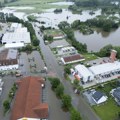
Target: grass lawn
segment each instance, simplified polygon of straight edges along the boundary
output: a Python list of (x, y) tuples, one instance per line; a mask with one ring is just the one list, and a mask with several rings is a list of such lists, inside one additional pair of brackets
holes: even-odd
[(103, 88), (99, 87), (96, 88), (96, 90), (104, 92), (106, 95), (111, 97), (111, 95), (109, 94), (111, 90), (117, 87), (119, 87), (116, 80), (118, 79), (114, 79), (114, 80), (108, 83), (104, 84), (104, 87)]
[(84, 58), (85, 56), (85, 61), (87, 61), (94, 60), (98, 58), (97, 56), (91, 53), (86, 53), (88, 54), (83, 54)]
[(102, 120), (115, 120), (117, 117), (119, 111), (120, 113), (120, 107), (116, 105), (116, 103), (112, 98), (108, 100), (107, 103), (106, 103), (103, 105), (97, 106), (93, 106), (94, 111), (96, 112), (101, 119)]
[(61, 5), (63, 6), (48, 4), (53, 2), (57, 2), (66, 1), (64, 0), (17, 0), (16, 2), (12, 2), (5, 5), (8, 6), (18, 6), (22, 7), (25, 6), (30, 7), (34, 7), (35, 9), (30, 10), (24, 9), (26, 10), (16, 10), (19, 11), (29, 13), (37, 12), (41, 12), (45, 9), (56, 8), (66, 8), (69, 6), (67, 5)]
[(96, 90), (102, 91), (104, 93), (108, 96), (108, 99), (106, 103), (102, 105), (96, 106), (92, 106), (92, 107), (94, 110), (98, 115), (101, 119), (102, 120), (115, 120), (118, 116), (118, 112), (120, 112), (120, 107), (118, 106), (117, 105), (117, 104), (113, 98), (110, 94), (110, 91), (115, 88), (118, 87), (118, 84), (116, 80), (118, 79), (116, 79), (108, 83), (104, 84), (104, 87), (97, 87)]
[(45, 34), (48, 36), (52, 36), (55, 37), (59, 36), (63, 36), (65, 34), (60, 30), (55, 29), (51, 29), (49, 30), (45, 30), (44, 33)]

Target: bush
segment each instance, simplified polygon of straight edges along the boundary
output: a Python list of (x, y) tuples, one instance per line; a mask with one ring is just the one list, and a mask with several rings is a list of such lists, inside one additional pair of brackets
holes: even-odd
[(61, 84), (59, 84), (56, 89), (55, 91), (57, 96), (61, 98), (64, 92), (64, 86)]
[(6, 99), (3, 103), (4, 110), (5, 114), (10, 108), (10, 102), (7, 100)]
[(62, 98), (62, 107), (67, 110), (69, 110), (70, 109), (72, 105), (71, 104), (71, 97), (68, 95), (63, 95)]
[(72, 107), (71, 114), (71, 120), (81, 120), (81, 117), (79, 112), (73, 108)]
[(57, 78), (50, 78), (51, 86), (52, 84), (52, 89), (55, 90), (58, 86), (60, 84), (60, 80)]
[(64, 67), (64, 72), (67, 74), (71, 74), (70, 68), (72, 67), (69, 65), (68, 65)]

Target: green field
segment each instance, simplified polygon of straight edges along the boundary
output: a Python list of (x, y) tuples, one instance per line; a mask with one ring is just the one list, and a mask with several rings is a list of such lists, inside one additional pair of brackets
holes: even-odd
[(63, 36), (65, 34), (60, 30), (54, 29), (50, 30), (52, 29), (48, 30), (46, 30), (45, 29), (44, 34), (48, 36), (58, 37), (59, 36)]
[(97, 106), (93, 106), (94, 111), (96, 112), (101, 119), (102, 120), (115, 120), (117, 118), (118, 114), (119, 111), (120, 113), (120, 107), (118, 106), (117, 106), (116, 102), (112, 99), (110, 99), (107, 101), (108, 102), (103, 105)]
[(44, 10), (44, 9), (57, 8), (66, 8), (69, 6), (65, 5), (61, 5), (63, 6), (48, 4), (50, 3), (57, 2), (61, 2), (66, 0), (18, 0), (15, 2), (13, 2), (5, 4), (5, 6), (14, 6), (25, 7), (23, 6), (27, 7), (25, 6), (29, 7), (33, 7), (36, 9), (29, 10), (25, 9), (27, 10), (17, 10), (20, 11), (28, 13), (39, 12), (40, 12)]
[(83, 54), (83, 55), (85, 59), (85, 61), (89, 61), (94, 60), (98, 58), (95, 54), (89, 53), (85, 54)]

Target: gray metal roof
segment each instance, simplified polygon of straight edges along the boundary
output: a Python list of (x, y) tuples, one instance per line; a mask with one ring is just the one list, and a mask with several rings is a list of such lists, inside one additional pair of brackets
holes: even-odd
[(113, 95), (116, 99), (117, 98), (118, 101), (120, 101), (120, 87), (118, 88), (116, 88), (113, 93)]
[(102, 92), (98, 91), (97, 91), (91, 96), (96, 100), (94, 101), (99, 101), (104, 95)]

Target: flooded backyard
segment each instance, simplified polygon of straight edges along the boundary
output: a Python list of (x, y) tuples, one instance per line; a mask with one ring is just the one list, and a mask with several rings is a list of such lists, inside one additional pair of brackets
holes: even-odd
[(51, 26), (56, 28), (59, 23), (63, 21), (68, 21), (66, 22), (71, 23), (76, 20), (85, 21), (88, 19), (90, 19), (94, 18), (99, 15), (101, 15), (101, 11), (100, 9), (95, 11), (95, 13), (96, 14), (92, 15), (89, 14), (90, 10), (86, 10), (81, 13), (83, 14), (74, 14), (70, 11), (67, 9), (63, 9), (62, 12), (57, 14), (55, 13), (54, 12), (55, 9), (49, 9), (40, 14), (36, 14), (37, 20), (41, 21), (45, 21), (48, 26), (51, 25)]
[(120, 28), (118, 28), (118, 29), (109, 33), (103, 31), (99, 31), (99, 30), (94, 32), (94, 34), (88, 35), (84, 35), (78, 31), (75, 31), (74, 33), (76, 40), (82, 43), (85, 43), (87, 46), (89, 52), (94, 51), (98, 51), (103, 47), (109, 44), (112, 44), (114, 46), (119, 46), (120, 44)]

